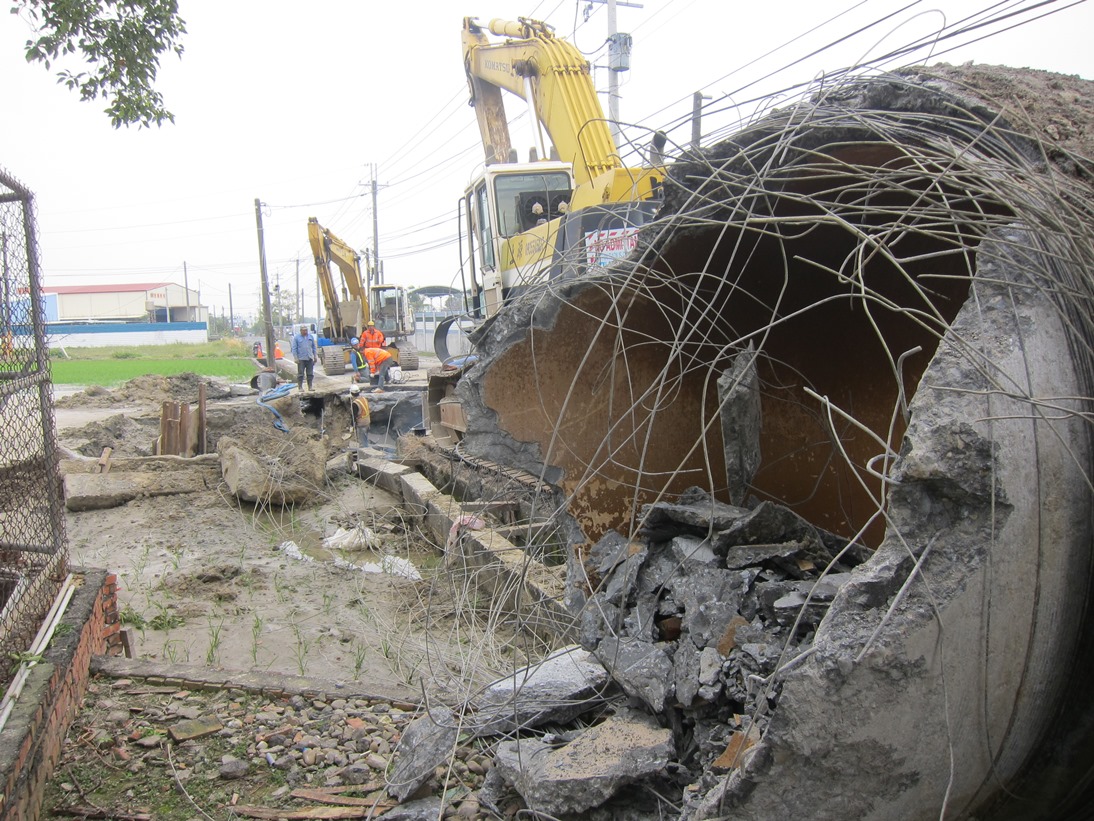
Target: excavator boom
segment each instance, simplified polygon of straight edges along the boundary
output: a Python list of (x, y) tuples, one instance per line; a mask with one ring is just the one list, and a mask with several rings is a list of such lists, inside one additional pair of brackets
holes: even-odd
[[(366, 288), (362, 279), (359, 257), (350, 245), (319, 224), (316, 218), (310, 217), (308, 224), (309, 242), (313, 252), (320, 289), (322, 293), (327, 317), (324, 335), (333, 340), (344, 341), (358, 332), (368, 317), (368, 302)], [(339, 269), (343, 283), (340, 295), (333, 272), (332, 264)]]
[[(574, 184), (581, 185), (621, 165), (611, 133), (592, 80), (588, 61), (568, 42), (555, 36), (550, 26), (538, 21), (522, 18), (515, 22), (493, 19), (485, 31), (472, 17), (464, 18), (463, 41), (465, 68), (488, 162), (507, 162), (512, 148), (501, 91), (507, 91), (529, 102), (538, 123), (548, 134), (560, 160), (573, 164)], [(500, 42), (490, 40), (486, 33), (508, 38)]]

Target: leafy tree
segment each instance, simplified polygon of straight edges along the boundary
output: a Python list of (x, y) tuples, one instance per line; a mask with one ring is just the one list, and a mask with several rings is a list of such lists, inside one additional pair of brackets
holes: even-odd
[(173, 52), (181, 57), (184, 47), (177, 41), (186, 33), (185, 22), (179, 15), (177, 0), (12, 0), (11, 13), (24, 17), (37, 37), (26, 42), (27, 62), (42, 62), (46, 68), (69, 55), (77, 55), (91, 70), (74, 73), (66, 69), (58, 72), (58, 81), (79, 92), (82, 100), (89, 101), (101, 98), (109, 102), (105, 110), (115, 128), (136, 123), (143, 127), (174, 120), (174, 115), (164, 107), (162, 95), (153, 88), (162, 53)]
[(280, 285), (275, 285), (271, 297), (271, 311), (273, 324), (277, 326), (288, 325), (295, 321), (297, 306), (296, 295), (294, 289), (281, 289)]

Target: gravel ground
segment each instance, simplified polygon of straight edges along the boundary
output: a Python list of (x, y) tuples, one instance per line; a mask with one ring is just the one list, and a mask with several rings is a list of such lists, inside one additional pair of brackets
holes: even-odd
[[(300, 695), (269, 698), (239, 689), (189, 690), (142, 680), (101, 676), (92, 677), (83, 708), (69, 731), (62, 757), (49, 786), (42, 818), (154, 819), (158, 821), (242, 818), (363, 818), (389, 814), (395, 803), (383, 789), (401, 734), (419, 710), (413, 703), (366, 698), (311, 698)], [(412, 818), (416, 805), (436, 819), (439, 798), (444, 816), (472, 820), (498, 817), (481, 809), (475, 795), (492, 763), (489, 748), (460, 745), (455, 749), (447, 767), (439, 767), (433, 778), (403, 805), (399, 817)]]

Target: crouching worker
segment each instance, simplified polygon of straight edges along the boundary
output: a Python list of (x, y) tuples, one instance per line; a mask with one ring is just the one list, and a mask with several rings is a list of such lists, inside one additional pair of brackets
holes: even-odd
[(368, 433), (371, 421), (369, 404), (367, 398), (361, 394), (361, 389), (359, 385), (355, 384), (350, 387), (351, 403), (351, 414), (359, 448), (360, 447), (367, 447), (369, 443)]
[(388, 371), (395, 362), (388, 350), (380, 348), (364, 348), (364, 355), (369, 366), (371, 381), (375, 392), (382, 392)]
[(366, 381), (369, 377), (369, 366), (363, 352), (363, 347), (359, 346), (359, 340), (354, 337), (351, 341), (350, 361), (352, 370), (352, 382), (355, 383)]

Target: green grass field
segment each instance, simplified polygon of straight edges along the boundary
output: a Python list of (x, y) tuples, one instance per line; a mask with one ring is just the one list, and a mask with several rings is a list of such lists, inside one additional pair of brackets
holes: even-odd
[(135, 377), (149, 374), (170, 375), (189, 372), (236, 381), (247, 381), (256, 371), (250, 356), (250, 347), (238, 340), (222, 340), (203, 344), (180, 344), (153, 346), (96, 348), (66, 348), (63, 353), (59, 350), (51, 351), (52, 382), (56, 384), (95, 385), (106, 387), (115, 386)]

